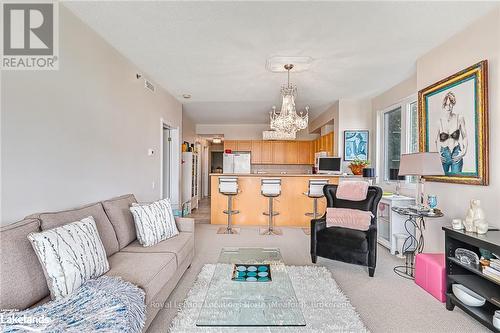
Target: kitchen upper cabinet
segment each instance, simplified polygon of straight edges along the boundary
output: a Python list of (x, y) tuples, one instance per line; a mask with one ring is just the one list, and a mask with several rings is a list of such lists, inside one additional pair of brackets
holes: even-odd
[(298, 153), (297, 155), (298, 159), (297, 163), (300, 164), (310, 164), (311, 162), (311, 152), (312, 142), (310, 141), (298, 141), (297, 143)]
[(272, 163), (275, 164), (286, 164), (286, 157), (285, 159), (286, 151), (286, 143), (282, 141), (273, 141), (272, 143), (271, 141), (272, 151)]
[(233, 140), (225, 140), (224, 143), (224, 150), (225, 150), (229, 149), (233, 151), (237, 151), (238, 147), (237, 141)]
[(312, 154), (313, 158), (312, 158), (314, 161), (314, 153), (319, 152), (327, 152), (329, 156), (333, 156), (334, 152), (334, 134), (335, 133), (331, 132), (325, 135), (324, 135), (317, 139), (312, 142)]
[(261, 141), (260, 163), (263, 164), (273, 164), (273, 160), (272, 145), (270, 141)]
[(237, 151), (242, 152), (250, 152), (252, 148), (252, 141), (248, 140), (241, 140), (237, 141)]
[(262, 162), (262, 146), (263, 142), (261, 141), (251, 141), (251, 163), (254, 164), (261, 164)]
[(333, 132), (330, 133), (326, 135), (325, 136), (325, 151), (327, 151), (329, 156), (333, 156)]
[(297, 141), (289, 141), (285, 143), (285, 163), (288, 164), (298, 164), (298, 159), (299, 149), (298, 151), (299, 146)]

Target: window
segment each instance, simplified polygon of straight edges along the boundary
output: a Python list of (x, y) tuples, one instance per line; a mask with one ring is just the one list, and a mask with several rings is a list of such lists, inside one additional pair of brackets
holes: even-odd
[(384, 113), (384, 149), (385, 153), (384, 160), (384, 180), (389, 180), (390, 169), (399, 169), (400, 160), (401, 152), (401, 107), (397, 107), (399, 108)]
[[(402, 153), (409, 153), (418, 152), (418, 109), (415, 95), (380, 112), (380, 117), (378, 123), (378, 133), (380, 133), (378, 137), (380, 149), (377, 154), (377, 157), (379, 169), (378, 173), (381, 177), (383, 181), (389, 181), (390, 169), (399, 169), (400, 159)], [(407, 177), (407, 181), (411, 182), (415, 181), (414, 177)]]

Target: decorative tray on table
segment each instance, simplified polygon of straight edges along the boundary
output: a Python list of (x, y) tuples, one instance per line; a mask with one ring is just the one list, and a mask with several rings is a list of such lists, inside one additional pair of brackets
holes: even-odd
[(269, 282), (272, 280), (271, 275), (270, 264), (234, 264), (233, 269), (232, 276), (231, 280), (235, 281), (244, 282)]

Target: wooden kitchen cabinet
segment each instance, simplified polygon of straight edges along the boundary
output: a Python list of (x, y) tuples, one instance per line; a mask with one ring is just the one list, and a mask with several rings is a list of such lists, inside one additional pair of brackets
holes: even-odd
[(237, 143), (237, 151), (242, 152), (250, 152), (252, 148), (252, 141), (248, 140), (238, 140)]
[(298, 150), (298, 156), (297, 163), (300, 164), (310, 164), (311, 162), (311, 152), (312, 142), (310, 141), (299, 141), (297, 142)]
[(314, 164), (314, 156), (316, 152), (323, 151), (327, 151), (329, 156), (333, 156), (333, 132), (312, 141), (274, 141), (252, 140), (224, 140), (224, 149), (230, 149), (234, 152), (251, 152), (251, 164), (278, 164), (301, 165)]
[(251, 141), (251, 163), (254, 164), (261, 164), (262, 162), (262, 146), (263, 142), (261, 141)]
[(270, 141), (261, 141), (260, 163), (263, 164), (273, 164), (273, 160), (272, 145)]
[(327, 151), (329, 156), (333, 156), (333, 132), (330, 133), (325, 135), (325, 151)]
[(224, 150), (225, 150), (229, 149), (233, 151), (237, 151), (238, 147), (237, 142), (236, 140), (224, 140)]
[(286, 164), (286, 143), (282, 141), (273, 141), (271, 142), (272, 152), (272, 163), (275, 164)]
[(288, 164), (298, 164), (299, 150), (299, 145), (297, 141), (289, 141), (285, 143), (285, 163)]

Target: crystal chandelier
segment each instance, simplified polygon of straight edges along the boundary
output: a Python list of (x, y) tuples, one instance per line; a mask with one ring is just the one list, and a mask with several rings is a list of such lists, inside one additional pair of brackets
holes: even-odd
[(299, 131), (306, 128), (308, 124), (308, 116), (309, 106), (305, 106), (305, 113), (301, 112), (297, 115), (295, 104), (295, 97), (297, 94), (297, 86), (290, 84), (290, 71), (293, 67), (293, 64), (286, 64), (284, 67), (288, 74), (288, 81), (286, 85), (283, 85), (281, 89), (282, 101), (281, 111), (277, 114), (275, 105), (272, 107), (272, 111), (270, 113), (270, 126), (272, 130), (289, 134), (294, 134)]

